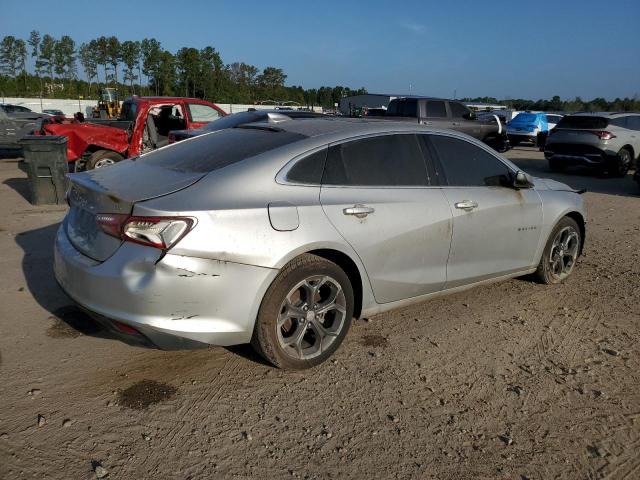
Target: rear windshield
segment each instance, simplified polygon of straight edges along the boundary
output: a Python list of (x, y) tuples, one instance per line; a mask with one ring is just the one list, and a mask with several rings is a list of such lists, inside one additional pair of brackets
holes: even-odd
[(202, 130), (209, 131), (214, 131), (234, 127), (241, 124), (253, 122), (266, 117), (266, 114), (253, 111), (249, 111), (245, 112), (241, 112), (225, 116), (209, 123), (202, 128)]
[(564, 116), (557, 125), (556, 128), (577, 129), (603, 129), (607, 127), (608, 121), (606, 118), (594, 116), (581, 116), (577, 115), (575, 116)]
[(407, 100), (395, 100), (391, 101), (385, 114), (386, 116), (407, 117), (417, 117), (417, 108), (418, 104), (417, 100), (413, 99), (409, 99)]
[(296, 133), (254, 128), (230, 128), (206, 135), (187, 141), (178, 143), (173, 146), (155, 151), (141, 157), (138, 161), (180, 172), (190, 172), (207, 173), (241, 161), (246, 159), (303, 139), (308, 137)]
[(526, 123), (533, 123), (535, 122), (537, 118), (537, 114), (527, 113), (520, 113), (514, 118), (513, 122)]
[(135, 122), (137, 114), (137, 104), (134, 102), (124, 102), (120, 113), (119, 120), (123, 120)]

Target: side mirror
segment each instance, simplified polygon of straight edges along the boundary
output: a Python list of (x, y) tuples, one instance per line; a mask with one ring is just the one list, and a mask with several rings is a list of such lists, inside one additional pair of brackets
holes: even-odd
[(464, 114), (463, 113), (463, 118), (469, 120), (475, 120), (477, 117), (475, 113), (476, 112), (470, 111)]
[(525, 172), (521, 171), (517, 171), (514, 179), (513, 184), (514, 188), (519, 189), (524, 189), (533, 187), (533, 184), (529, 177)]

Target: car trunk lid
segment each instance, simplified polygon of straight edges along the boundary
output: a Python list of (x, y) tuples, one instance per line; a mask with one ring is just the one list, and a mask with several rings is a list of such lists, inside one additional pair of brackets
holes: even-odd
[(97, 261), (104, 261), (114, 253), (122, 243), (120, 239), (107, 235), (96, 221), (96, 214), (104, 213), (130, 214), (135, 203), (170, 194), (186, 188), (195, 183), (207, 173), (180, 172), (140, 162), (128, 160), (115, 165), (78, 174), (70, 175), (71, 185), (68, 194), (70, 209), (64, 223), (65, 230), (72, 244), (83, 254)]

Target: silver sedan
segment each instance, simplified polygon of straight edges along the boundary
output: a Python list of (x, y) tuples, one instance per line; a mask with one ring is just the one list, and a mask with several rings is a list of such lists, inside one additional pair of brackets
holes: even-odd
[(55, 277), (70, 297), (122, 337), (164, 348), (250, 343), (273, 365), (288, 368), (305, 368), (319, 364), (335, 352), (347, 334), (353, 318), (364, 317), (493, 281), (530, 274), (543, 283), (559, 283), (570, 275), (584, 244), (585, 212), (581, 195), (562, 183), (531, 177), (484, 145), (463, 134), (403, 123), (324, 118), (246, 125), (207, 134), (104, 169), (71, 175), (70, 209), (57, 234), (55, 246)]

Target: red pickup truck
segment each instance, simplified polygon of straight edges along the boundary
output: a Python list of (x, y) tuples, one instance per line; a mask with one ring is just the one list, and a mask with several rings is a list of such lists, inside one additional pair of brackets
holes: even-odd
[(195, 98), (169, 97), (141, 97), (133, 96), (123, 102), (119, 120), (93, 120), (81, 123), (75, 122), (51, 123), (42, 126), (41, 135), (59, 135), (68, 137), (67, 150), (67, 161), (73, 164), (72, 170), (77, 171), (94, 169), (115, 163), (125, 158), (130, 158), (167, 145), (169, 131), (198, 128), (227, 114), (215, 104)]

